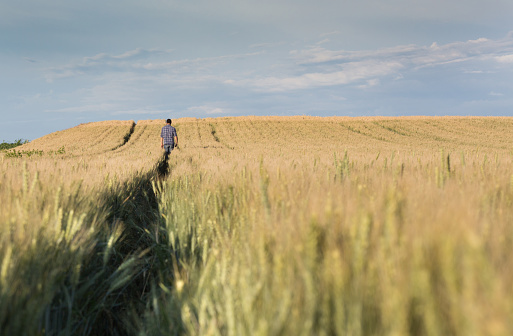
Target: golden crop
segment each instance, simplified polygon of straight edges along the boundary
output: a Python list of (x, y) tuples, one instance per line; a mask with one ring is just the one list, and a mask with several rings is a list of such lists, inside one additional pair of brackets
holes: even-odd
[(508, 335), (512, 333), (512, 282), (513, 214), (513, 151), (512, 118), (454, 117), (349, 118), (345, 117), (231, 117), (198, 119), (188, 118), (173, 120), (181, 145), (171, 153), (167, 177), (163, 175), (159, 135), (164, 121), (139, 121), (132, 130), (133, 122), (105, 122), (82, 125), (38, 139), (16, 150), (40, 150), (43, 155), (1, 158), (0, 193), (0, 325), (6, 333), (114, 334), (281, 335), (379, 335)]

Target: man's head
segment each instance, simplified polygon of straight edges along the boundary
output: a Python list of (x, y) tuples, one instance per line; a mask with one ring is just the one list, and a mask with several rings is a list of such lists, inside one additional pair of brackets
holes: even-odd
[(172, 122), (172, 120), (171, 119), (167, 119), (166, 122), (167, 124), (171, 124)]

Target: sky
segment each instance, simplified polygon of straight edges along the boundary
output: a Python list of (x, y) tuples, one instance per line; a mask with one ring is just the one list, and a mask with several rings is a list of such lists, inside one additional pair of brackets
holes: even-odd
[(448, 115), (471, 116), (513, 116), (513, 0), (189, 0), (98, 0), (80, 1), (58, 0), (3, 0), (0, 4), (0, 141), (30, 140), (83, 123), (106, 120), (137, 120), (189, 117), (199, 118), (253, 115), (371, 116)]

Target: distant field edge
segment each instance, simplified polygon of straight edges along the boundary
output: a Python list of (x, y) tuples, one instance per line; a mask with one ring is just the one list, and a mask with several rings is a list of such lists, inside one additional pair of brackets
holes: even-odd
[[(308, 116), (304, 115), (284, 116), (259, 116), (251, 115), (249, 116), (233, 116), (211, 117), (202, 118), (188, 117), (184, 117), (172, 119), (173, 125), (177, 125), (186, 123), (205, 122), (209, 122), (216, 121), (216, 122), (245, 120), (266, 121), (333, 121), (337, 122), (344, 121), (370, 121), (393, 120), (413, 121), (426, 120), (434, 120), (438, 121), (447, 120), (513, 120), (513, 116), (426, 116), (422, 115), (408, 116)], [(146, 120), (119, 120), (97, 121), (82, 123), (67, 129), (56, 131), (32, 140), (38, 142), (40, 139), (57, 135), (65, 131), (73, 130), (78, 128), (103, 127), (127, 125), (127, 124), (137, 126), (149, 125), (153, 126), (161, 124), (165, 125), (165, 119), (150, 119)]]

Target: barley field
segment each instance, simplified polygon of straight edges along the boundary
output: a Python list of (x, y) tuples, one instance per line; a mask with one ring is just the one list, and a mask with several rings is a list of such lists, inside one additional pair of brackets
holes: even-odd
[(46, 136), (0, 154), (0, 335), (211, 335), (512, 335), (513, 327), (513, 220), (513, 118), (448, 117), (354, 118), (352, 117), (236, 117), (174, 120), (180, 143), (165, 162), (160, 145), (161, 120), (100, 122), (81, 125)]

